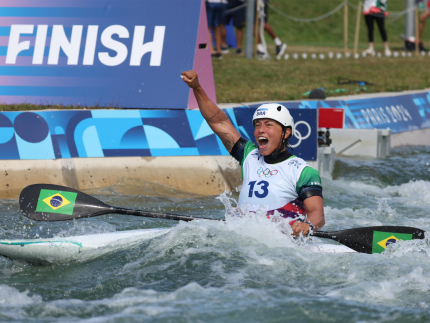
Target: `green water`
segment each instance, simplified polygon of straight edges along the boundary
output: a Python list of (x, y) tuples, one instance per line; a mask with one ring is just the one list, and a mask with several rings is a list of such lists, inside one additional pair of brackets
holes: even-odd
[[(0, 234), (3, 239), (67, 236), (145, 228), (173, 227), (168, 234), (146, 242), (128, 250), (119, 251), (88, 262), (62, 265), (36, 266), (0, 258), (0, 322), (140, 322), (144, 321), (173, 322), (403, 322), (430, 322), (430, 248), (428, 239), (397, 244), (385, 254), (325, 254), (313, 253), (297, 245), (279, 231), (278, 227), (263, 217), (251, 216), (246, 219), (230, 219), (226, 223), (207, 221), (184, 223), (119, 215), (108, 215), (75, 221), (44, 223), (29, 220), (19, 214), (16, 200), (0, 200), (1, 218)], [(376, 225), (408, 225), (430, 231), (430, 147), (394, 149), (392, 157), (381, 160), (369, 160), (337, 159), (333, 179), (323, 179), (325, 202), (326, 230)], [(90, 193), (112, 205), (121, 206), (220, 219), (224, 219), (226, 198), (206, 198), (191, 196), (186, 198), (150, 197), (135, 195), (119, 195), (117, 186)]]

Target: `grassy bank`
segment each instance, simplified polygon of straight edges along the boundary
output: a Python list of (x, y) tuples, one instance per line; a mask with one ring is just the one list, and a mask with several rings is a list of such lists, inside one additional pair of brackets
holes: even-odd
[[(286, 18), (272, 9), (269, 9), (269, 22), (281, 40), (290, 45), (343, 47), (344, 24), (344, 10), (343, 8), (332, 15), (322, 20), (311, 22), (297, 22)], [(277, 9), (287, 15), (299, 18), (303, 18), (307, 19), (321, 16), (331, 11), (344, 1), (342, 0), (270, 0), (270, 4)], [(405, 18), (404, 16), (397, 20), (393, 19), (397, 13), (406, 9), (406, 0), (390, 0), (388, 3), (388, 10), (390, 14), (385, 24), (390, 44), (395, 47), (399, 47), (403, 46), (403, 42), (399, 36), (405, 32)], [(351, 5), (348, 8), (348, 32), (349, 48), (353, 48), (356, 22), (357, 16), (357, 11), (354, 7), (358, 6), (359, 0), (350, 0)], [(367, 28), (365, 24), (363, 16), (361, 14), (359, 45), (360, 48), (367, 48)], [(375, 23), (375, 44), (376, 48), (382, 48), (382, 41), (378, 30)], [(423, 35), (424, 41), (430, 38), (430, 30)], [(270, 37), (266, 37), (267, 43), (272, 44)]]
[[(352, 58), (346, 59), (305, 60), (301, 59), (296, 60), (266, 61), (249, 60), (232, 55), (225, 55), (224, 60), (213, 60), (218, 102), (244, 102), (268, 100), (295, 100), (303, 98), (302, 94), (314, 88), (324, 87), (326, 91), (344, 90), (331, 95), (344, 95), (355, 94), (359, 92), (386, 92), (430, 88), (430, 72), (427, 66), (430, 62), (430, 57), (392, 58), (363, 58), (356, 60)], [(354, 80), (363, 80), (376, 84), (368, 86), (364, 89), (355, 85), (337, 85), (339, 78), (346, 78)]]

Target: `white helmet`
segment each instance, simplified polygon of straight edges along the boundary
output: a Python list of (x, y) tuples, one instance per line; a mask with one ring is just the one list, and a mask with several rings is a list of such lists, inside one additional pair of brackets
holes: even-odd
[(254, 128), (256, 120), (265, 118), (274, 120), (280, 123), (284, 127), (291, 127), (291, 133), (290, 138), (294, 133), (294, 121), (287, 108), (281, 104), (275, 103), (271, 103), (267, 104), (262, 104), (255, 112), (253, 118), (253, 122)]

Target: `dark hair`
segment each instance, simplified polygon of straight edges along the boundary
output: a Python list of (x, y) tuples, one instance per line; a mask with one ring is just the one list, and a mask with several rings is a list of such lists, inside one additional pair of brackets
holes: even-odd
[(291, 132), (290, 136), (288, 138), (284, 139), (283, 138), (285, 145), (285, 146), (288, 151), (288, 148), (292, 150), (290, 151), (293, 151), (293, 147), (291, 146), (290, 139), (291, 139), (293, 135), (292, 131), (292, 127), (290, 126), (286, 126), (288, 127), (283, 127), (283, 135), (285, 136), (286, 129), (289, 128), (290, 128)]

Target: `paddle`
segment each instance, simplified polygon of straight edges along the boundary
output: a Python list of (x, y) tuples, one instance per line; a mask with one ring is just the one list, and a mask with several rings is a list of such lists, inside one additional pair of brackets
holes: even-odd
[[(121, 208), (110, 206), (95, 198), (79, 191), (70, 188), (57, 185), (43, 184), (36, 184), (25, 187), (20, 195), (19, 202), (20, 208), (24, 215), (31, 219), (39, 221), (60, 221), (97, 216), (105, 214), (114, 213), (156, 218), (175, 220), (189, 221), (202, 219), (207, 220), (215, 220), (215, 219), (195, 217), (165, 213), (160, 213), (149, 211)], [(314, 231), (312, 236), (334, 240), (360, 253), (382, 253), (388, 245), (394, 243), (398, 240), (403, 240), (424, 239), (425, 231), (416, 228), (399, 226), (376, 226), (372, 227), (356, 228), (332, 232)]]
[(114, 213), (163, 219), (189, 221), (201, 219), (210, 220), (216, 220), (208, 218), (202, 218), (164, 213), (159, 213), (150, 211), (129, 209), (110, 206), (91, 196), (74, 189), (57, 185), (45, 184), (35, 184), (25, 187), (22, 191), (19, 198), (20, 209), (26, 217), (39, 221), (62, 221), (74, 219), (98, 216), (100, 215)]
[(343, 244), (356, 251), (362, 253), (366, 253), (370, 254), (383, 252), (390, 244), (394, 243), (398, 240), (402, 240), (425, 239), (425, 231), (417, 228), (401, 226), (375, 226), (373, 227), (368, 227), (356, 228), (330, 232), (318, 231), (313, 231), (312, 236), (331, 239)]

